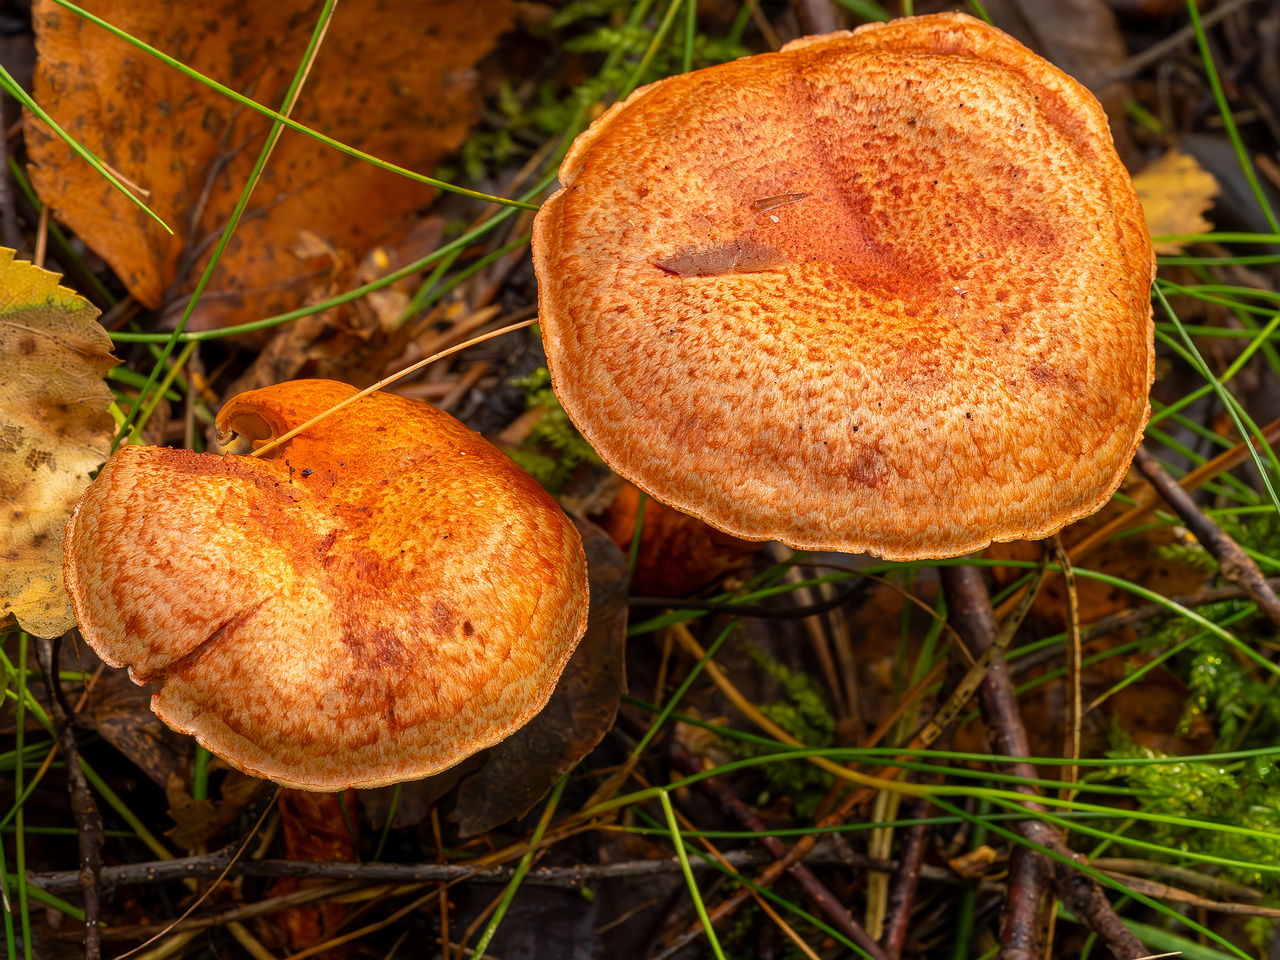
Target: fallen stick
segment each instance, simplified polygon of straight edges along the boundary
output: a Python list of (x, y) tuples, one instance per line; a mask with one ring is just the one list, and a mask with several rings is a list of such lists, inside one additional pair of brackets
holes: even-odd
[[(1120, 920), (1096, 880), (1059, 861), (1047, 862), (1038, 854), (1046, 871), (1052, 876), (1056, 892), (1064, 905), (1099, 935), (1119, 960), (1136, 960), (1147, 955), (1145, 948)], [(977, 567), (949, 566), (940, 568), (950, 616), (958, 630), (977, 654), (995, 644), (997, 628), (987, 589)], [(1027, 734), (1017, 706), (1013, 683), (1002, 652), (991, 665), (981, 688), (982, 712), (997, 752), (1006, 756), (1026, 758), (1030, 756)], [(1018, 832), (1029, 841), (1049, 849), (1072, 862), (1081, 859), (1065, 845), (1056, 831), (1042, 820), (1030, 819), (1018, 822)], [(1024, 760), (1011, 764), (1012, 775), (1034, 780), (1038, 775), (1033, 765)], [(1013, 789), (1030, 797), (1037, 796), (1033, 787), (1019, 783)], [(1029, 799), (1024, 805), (1030, 811), (1044, 811), (1040, 805)]]

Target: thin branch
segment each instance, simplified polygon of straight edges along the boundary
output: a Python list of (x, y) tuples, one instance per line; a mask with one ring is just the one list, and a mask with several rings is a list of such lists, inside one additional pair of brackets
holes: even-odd
[[(938, 664), (923, 680), (906, 693), (868, 738), (864, 746), (875, 747), (897, 722), (904, 711), (940, 679), (945, 669), (945, 662)], [(795, 864), (808, 857), (818, 842), (819, 834), (809, 834), (802, 837), (789, 848), (784, 857), (773, 862), (754, 879), (756, 887), (766, 887), (774, 883)], [(835, 811), (823, 818), (819, 823), (820, 827), (827, 828), (841, 824), (859, 807), (872, 799), (876, 792), (868, 786), (846, 793)], [(710, 914), (712, 923), (717, 924), (731, 915), (751, 897), (751, 890), (744, 888), (718, 905)], [(928, 746), (942, 730), (931, 724), (915, 736), (908, 745), (912, 750)], [(674, 955), (700, 933), (696, 931), (679, 938), (654, 959), (661, 960)], [(888, 766), (879, 770), (878, 775), (882, 777), (896, 777), (900, 771)], [(887, 869), (878, 864), (868, 863), (869, 869)]]
[[(886, 910), (886, 918), (882, 940), (884, 951), (894, 960), (900, 957), (905, 943), (912, 909), (919, 881), (930, 828), (929, 824), (917, 824), (906, 829), (899, 866), (894, 876)], [(912, 819), (922, 819), (929, 816), (929, 803), (919, 798), (913, 804), (907, 816)]]
[[(1117, 533), (1131, 528), (1144, 521), (1155, 508), (1158, 496), (1153, 488), (1137, 494), (1136, 504), (1119, 516), (1103, 524), (1069, 549), (1068, 554), (1071, 560), (1077, 563), (1108, 541)], [(1250, 459), (1252, 453), (1259, 445), (1258, 439), (1251, 436), (1191, 471), (1178, 481), (1178, 485), (1188, 492), (1192, 492), (1219, 475), (1236, 467)], [(1262, 438), (1269, 444), (1280, 442), (1280, 417), (1261, 427)], [(1024, 591), (1016, 591), (1002, 602), (996, 613), (1000, 618), (1016, 606)]]
[(102, 818), (79, 763), (73, 725), (64, 707), (58, 676), (58, 647), (61, 642), (37, 637), (37, 655), (48, 691), (50, 707), (64, 759), (72, 810), (77, 829), (80, 869), (75, 874), (75, 887), (83, 896), (85, 960), (101, 960), (101, 938), (99, 929), (102, 861), (101, 850), (105, 837)]
[[(1067, 639), (1066, 714), (1065, 718), (1064, 757), (1073, 760), (1079, 760), (1082, 715), (1081, 679), (1082, 657), (1079, 617), (1079, 603), (1075, 575), (1068, 555), (1059, 537), (1055, 535), (1052, 542), (1055, 559), (1061, 567), (1065, 587), (1067, 609), (1065, 620)], [(1078, 781), (1078, 766), (1064, 767), (1061, 773), (1064, 783), (1073, 784)], [(1064, 786), (1060, 794), (1063, 799), (1070, 799), (1074, 794), (1070, 788)]]
[[(462, 864), (421, 863), (417, 864), (373, 863), (360, 864), (341, 862), (263, 859), (236, 862), (227, 876), (283, 877), (374, 883), (426, 883), (459, 881), (505, 883), (511, 879), (513, 867), (479, 868)], [(226, 869), (233, 852), (231, 848), (212, 854), (101, 868), (101, 880), (105, 889), (196, 879), (215, 879)], [(682, 870), (678, 859), (671, 858), (531, 869), (525, 877), (525, 884), (575, 889), (589, 881), (662, 875)], [(79, 871), (28, 873), (28, 883), (51, 893), (60, 894), (79, 890)], [(725, 855), (736, 867), (767, 864), (771, 858), (755, 851), (733, 851)], [(816, 856), (811, 862), (827, 865), (851, 863), (847, 857), (828, 852)], [(893, 870), (895, 861), (861, 861), (855, 858), (852, 864)]]
[[(1193, 24), (1188, 24), (1159, 42), (1132, 56), (1110, 71), (1093, 80), (1089, 85), (1091, 90), (1099, 91), (1115, 82), (1132, 78), (1145, 69), (1161, 61), (1184, 45), (1195, 39), (1195, 30)], [(1206, 29), (1254, 0), (1229, 0), (1202, 16), (1202, 25)]]
[[(1097, 882), (1066, 864), (1056, 860), (1043, 866), (1052, 873), (1056, 891), (1066, 907), (1098, 933), (1119, 960), (1133, 960), (1147, 955), (1144, 947), (1119, 918)], [(988, 592), (977, 567), (949, 566), (940, 569), (950, 614), (958, 630), (977, 652), (983, 652), (995, 643), (997, 632)], [(998, 753), (1012, 757), (1030, 757), (1030, 751), (1025, 727), (1018, 709), (1012, 681), (1003, 653), (998, 652), (982, 685), (981, 696), (984, 717)], [(1018, 829), (1023, 837), (1073, 861), (1080, 858), (1067, 847), (1054, 829), (1037, 818), (1018, 822)], [(1036, 768), (1026, 760), (1011, 764), (1011, 774), (1035, 780)], [(1035, 790), (1027, 784), (1016, 784), (1013, 790), (1035, 797)], [(1039, 804), (1029, 801), (1025, 805), (1031, 811), (1043, 810)]]
[(1043, 954), (1040, 919), (1042, 899), (1049, 879), (1044, 858), (1027, 848), (1016, 844), (1010, 855), (1008, 886), (1008, 906), (1001, 936), (1000, 960), (1040, 960)]
[(1163, 468), (1154, 456), (1140, 445), (1134, 457), (1134, 464), (1166, 501), (1170, 504), (1203, 547), (1217, 560), (1221, 576), (1244, 590), (1280, 630), (1280, 600), (1265, 578), (1257, 564), (1235, 541), (1200, 510), (1189, 493), (1178, 484)]

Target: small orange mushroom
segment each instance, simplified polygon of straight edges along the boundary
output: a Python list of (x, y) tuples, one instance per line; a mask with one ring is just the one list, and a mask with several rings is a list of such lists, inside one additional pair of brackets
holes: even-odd
[[(513, 733), (544, 706), (586, 626), (588, 591), (582, 539), (554, 501), (497, 449), (440, 410), (392, 395), (375, 392), (274, 449), (270, 459), (135, 446), (121, 448), (80, 500), (66, 530), (65, 577), (85, 639), (109, 665), (128, 666), (134, 681), (163, 683), (151, 704), (159, 717), (244, 772), (311, 791), (371, 787), (433, 774)], [(350, 397), (356, 388), (328, 381), (297, 381), (238, 395), (217, 416), (220, 442), (236, 435), (257, 447)]]
[(782, 50), (655, 82), (612, 107), (576, 141), (560, 169), (562, 188), (543, 205), (533, 227), (541, 322), (554, 389), (571, 418), (610, 467), (655, 497), (738, 537), (908, 560), (968, 553), (995, 541), (1044, 537), (1101, 507), (1120, 484), (1146, 423), (1154, 362), (1150, 293), (1155, 264), (1139, 201), (1112, 145), (1104, 112), (1089, 91), (1000, 31), (962, 14), (939, 14), (799, 40)]

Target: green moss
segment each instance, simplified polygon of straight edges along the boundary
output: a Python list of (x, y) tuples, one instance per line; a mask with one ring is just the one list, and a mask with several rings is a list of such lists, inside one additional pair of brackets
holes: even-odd
[[(835, 746), (835, 721), (821, 688), (809, 675), (792, 670), (769, 657), (753, 643), (746, 642), (743, 649), (755, 664), (779, 682), (782, 688), (781, 697), (760, 706), (761, 712), (807, 746), (819, 748)], [(773, 796), (788, 796), (799, 819), (809, 819), (833, 782), (834, 777), (812, 764), (802, 760), (767, 764), (761, 768), (767, 791)], [(754, 757), (766, 751), (751, 744), (736, 740), (724, 740), (721, 746), (736, 758)]]
[[(1167, 847), (1174, 858), (1182, 850), (1260, 864), (1280, 863), (1280, 772), (1271, 758), (1255, 758), (1249, 762), (1219, 765), (1207, 762), (1175, 762), (1167, 764), (1129, 766), (1119, 762), (1110, 775), (1124, 777), (1133, 788), (1149, 793), (1142, 806), (1147, 812), (1236, 825), (1272, 833), (1276, 838), (1267, 840), (1192, 826), (1147, 823), (1127, 833)], [(1280, 880), (1269, 874), (1223, 866), (1221, 877), (1266, 892), (1272, 902), (1280, 891)], [(1117, 727), (1113, 732), (1114, 750), (1108, 755), (1119, 759), (1162, 756), (1155, 752), (1138, 746)]]
[(528, 376), (510, 380), (510, 384), (525, 389), (525, 409), (543, 407), (547, 412), (532, 429), (519, 448), (511, 453), (511, 458), (552, 494), (557, 494), (572, 476), (575, 469), (583, 462), (600, 463), (599, 457), (578, 432), (561, 406), (551, 387), (549, 373), (545, 367), (540, 367)]
[(1201, 545), (1197, 541), (1189, 540), (1185, 542), (1176, 542), (1163, 545), (1158, 547), (1155, 552), (1160, 559), (1171, 562), (1182, 564), (1207, 573), (1218, 573), (1218, 564), (1214, 557)]
[[(531, 154), (529, 134), (553, 137), (580, 123), (592, 104), (609, 105), (630, 82), (637, 65), (647, 51), (661, 17), (653, 11), (637, 26), (626, 25), (634, 3), (629, 0), (574, 0), (559, 10), (550, 21), (551, 37), (564, 51), (579, 54), (596, 63), (604, 59), (594, 75), (569, 89), (551, 77), (543, 81), (526, 103), (521, 101), (509, 84), (503, 84), (493, 106), (503, 119), (498, 128), (473, 133), (461, 150), (462, 167), (471, 181), (480, 181), (486, 173), (499, 171), (513, 159)], [(695, 69), (749, 56), (753, 52), (732, 38), (713, 38), (697, 33), (692, 44), (692, 65)], [(665, 41), (652, 58), (638, 84), (646, 84), (682, 71), (685, 36), (680, 28), (668, 31)]]

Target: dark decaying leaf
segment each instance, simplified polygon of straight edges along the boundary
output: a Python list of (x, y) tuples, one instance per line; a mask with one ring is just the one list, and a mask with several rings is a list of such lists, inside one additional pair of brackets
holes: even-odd
[[(129, 677), (126, 669), (106, 669), (93, 686), (86, 709), (77, 714), (77, 722), (91, 726), (105, 740), (127, 757), (152, 780), (166, 789), (174, 776), (181, 778), (189, 763), (193, 741), (169, 728), (158, 719), (150, 708), (150, 698), (159, 688), (158, 684), (137, 685)], [(87, 645), (81, 644), (81, 651), (93, 656)]]
[(729, 273), (750, 273), (767, 271), (785, 265), (786, 259), (778, 250), (760, 243), (749, 237), (740, 237), (712, 247), (681, 247), (671, 256), (653, 260), (654, 264), (663, 270), (681, 276), (717, 276)]
[(398, 786), (400, 795), (396, 802), (392, 826), (397, 829), (415, 826), (427, 818), (433, 805), (442, 797), (452, 791), (463, 778), (479, 770), (487, 759), (489, 751), (483, 751), (468, 758), (441, 774), (423, 779), (385, 787), (358, 790), (362, 811), (376, 831), (383, 827)]
[[(292, 789), (281, 791), (279, 805), (286, 857), (292, 860), (310, 860), (324, 862), (351, 862), (355, 860), (355, 793), (352, 789), (341, 793), (318, 793)], [(346, 906), (337, 902), (295, 907), (269, 916), (262, 928), (274, 945), (284, 945), (292, 952), (303, 949), (333, 934), (346, 916)], [(265, 893), (269, 897), (281, 896), (321, 881), (283, 877), (274, 881)], [(343, 804), (348, 811), (344, 817)]]
[(525, 727), (492, 749), (484, 768), (461, 783), (456, 810), (463, 836), (476, 836), (525, 813), (564, 775), (598, 744), (612, 724), (625, 683), (624, 657), (627, 605), (626, 558), (603, 530), (589, 522), (574, 520), (583, 538), (588, 565), (591, 604), (587, 631), (566, 668), (548, 705)]
[[(715, 529), (700, 519), (649, 499), (645, 504), (644, 520), (633, 586), (636, 594), (664, 597), (685, 596), (747, 566), (759, 548), (759, 543), (743, 540)], [(632, 540), (639, 506), (639, 489), (624, 481), (619, 491), (607, 508), (595, 519), (621, 549), (627, 550)]]
[(268, 793), (272, 787), (269, 781), (253, 778), (232, 770), (222, 782), (220, 801), (208, 799), (196, 800), (188, 793), (183, 779), (177, 773), (171, 774), (166, 790), (170, 808), (168, 813), (177, 825), (164, 833), (179, 847), (190, 849), (209, 842), (237, 819), (246, 807)]

